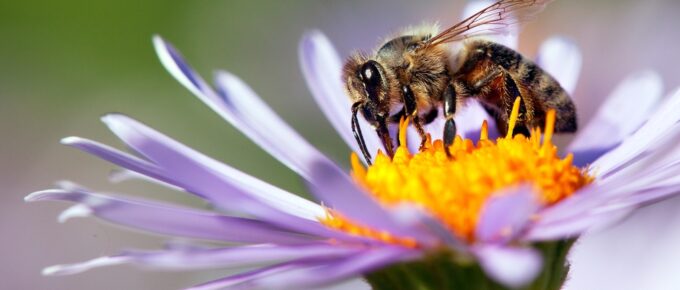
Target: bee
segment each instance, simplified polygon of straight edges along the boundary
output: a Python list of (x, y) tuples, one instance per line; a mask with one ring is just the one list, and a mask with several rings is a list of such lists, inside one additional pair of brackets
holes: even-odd
[[(371, 156), (366, 147), (357, 117), (359, 111), (376, 131), (388, 155), (393, 156), (395, 149), (388, 128), (389, 124), (397, 123), (403, 117), (408, 117), (420, 136), (422, 148), (426, 139), (426, 133), (423, 127), (437, 118), (441, 107), (445, 120), (443, 139), (447, 152), (456, 135), (456, 125), (454, 119), (457, 109), (471, 99), (476, 99), (495, 120), (502, 134), (506, 132), (514, 100), (519, 97), (521, 101), (519, 118), (514, 133), (529, 136), (530, 129), (544, 124), (547, 111), (556, 110), (555, 132), (574, 132), (577, 128), (575, 107), (567, 93), (555, 79), (535, 64), (512, 49), (479, 37), (484, 35), (506, 33), (509, 29), (541, 11), (550, 0), (501, 0), (483, 9), (462, 21), (438, 33), (431, 30), (410, 32), (385, 42), (372, 56), (359, 52), (350, 56), (343, 68), (342, 77), (352, 104), (352, 130), (367, 163), (371, 164)], [(449, 44), (458, 42), (463, 45), (454, 52), (449, 48)]]

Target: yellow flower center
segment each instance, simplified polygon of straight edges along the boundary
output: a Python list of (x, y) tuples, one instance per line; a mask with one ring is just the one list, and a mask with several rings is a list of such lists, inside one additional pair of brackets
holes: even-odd
[[(515, 102), (509, 123), (508, 135), (494, 141), (488, 139), (488, 131), (486, 122), (482, 125), (481, 136), (476, 144), (458, 136), (450, 147), (448, 157), (441, 139), (433, 142), (428, 138), (423, 149), (413, 155), (405, 145), (407, 121), (400, 122), (400, 146), (392, 159), (379, 152), (372, 166), (364, 168), (354, 153), (352, 157), (352, 178), (381, 203), (390, 207), (405, 203), (415, 204), (425, 209), (457, 236), (473, 243), (475, 229), (484, 205), (489, 198), (502, 194), (504, 188), (525, 183), (533, 184), (538, 199), (544, 206), (559, 202), (593, 180), (584, 170), (573, 166), (571, 154), (562, 159), (557, 154), (557, 147), (551, 143), (555, 119), (555, 111), (547, 113), (546, 129), (542, 143), (540, 128), (533, 129), (530, 137), (519, 135), (513, 137), (512, 132), (518, 119), (519, 97)], [(327, 217), (321, 220), (326, 226), (354, 234), (411, 247), (418, 247), (417, 243), (409, 237), (396, 237), (387, 232), (361, 225), (360, 221), (351, 221), (329, 208)]]

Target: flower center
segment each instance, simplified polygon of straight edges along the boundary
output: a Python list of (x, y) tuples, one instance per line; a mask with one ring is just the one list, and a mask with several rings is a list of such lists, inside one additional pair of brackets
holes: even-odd
[[(583, 170), (572, 165), (573, 156), (569, 154), (565, 159), (557, 156), (557, 147), (551, 143), (555, 119), (555, 111), (547, 113), (546, 129), (542, 143), (540, 128), (533, 129), (530, 137), (519, 135), (513, 137), (512, 132), (518, 119), (519, 97), (515, 103), (509, 122), (508, 136), (489, 141), (486, 121), (482, 126), (480, 137), (477, 143), (457, 136), (449, 148), (450, 158), (447, 154), (441, 140), (431, 141), (429, 135), (423, 149), (413, 155), (405, 145), (407, 121), (400, 122), (400, 146), (392, 159), (379, 152), (372, 166), (364, 169), (356, 154), (352, 155), (353, 178), (377, 200), (388, 207), (406, 203), (415, 204), (425, 209), (456, 235), (466, 241), (473, 242), (475, 229), (484, 205), (489, 198), (502, 194), (504, 188), (525, 183), (533, 184), (539, 201), (545, 206), (553, 205), (593, 180)], [(354, 234), (411, 247), (419, 246), (409, 237), (395, 237), (386, 232), (362, 226), (359, 221), (351, 221), (334, 211), (330, 210), (322, 222), (327, 226)]]

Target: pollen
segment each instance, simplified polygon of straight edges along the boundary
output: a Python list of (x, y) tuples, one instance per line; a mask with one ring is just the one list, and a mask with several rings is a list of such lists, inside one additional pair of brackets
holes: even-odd
[[(517, 121), (519, 108), (519, 97), (515, 102), (509, 123), (508, 135), (494, 140), (489, 140), (487, 122), (482, 123), (481, 133), (477, 142), (457, 136), (447, 153), (441, 140), (432, 141), (429, 136), (420, 151), (413, 153), (405, 146), (407, 121), (401, 120), (399, 135), (400, 145), (392, 159), (379, 151), (372, 166), (365, 168), (354, 153), (351, 157), (353, 179), (384, 206), (389, 207), (405, 204), (414, 204), (426, 210), (458, 237), (469, 242), (475, 242), (474, 233), (486, 200), (501, 194), (505, 188), (530, 183), (535, 189), (537, 201), (546, 206), (557, 203), (570, 196), (577, 190), (591, 182), (593, 178), (587, 174), (585, 169), (572, 165), (572, 154), (560, 159), (557, 153), (557, 147), (551, 143), (555, 120), (555, 111), (550, 111), (547, 115), (544, 135), (539, 128), (531, 130), (531, 138), (520, 135), (513, 136), (512, 131)], [(364, 226), (358, 221), (352, 221), (329, 209), (326, 217), (320, 220), (326, 226), (353, 234), (404, 246), (417, 247), (416, 243), (408, 237), (396, 237), (385, 231)]]

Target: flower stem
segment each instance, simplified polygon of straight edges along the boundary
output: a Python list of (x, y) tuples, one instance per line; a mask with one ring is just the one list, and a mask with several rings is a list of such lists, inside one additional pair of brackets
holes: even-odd
[[(469, 259), (462, 259), (449, 251), (430, 255), (424, 259), (417, 261), (396, 264), (369, 274), (365, 278), (374, 290), (503, 290), (511, 289), (494, 281), (487, 276), (478, 264)], [(520, 290), (559, 290), (566, 279), (569, 267), (566, 261), (567, 254), (573, 243), (573, 239), (554, 242), (538, 244), (534, 246), (543, 253), (544, 265), (543, 270), (535, 280)]]

